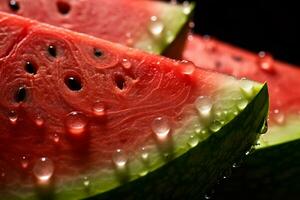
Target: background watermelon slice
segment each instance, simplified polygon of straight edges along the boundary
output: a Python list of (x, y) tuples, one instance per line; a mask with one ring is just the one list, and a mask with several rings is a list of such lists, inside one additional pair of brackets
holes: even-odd
[[(1, 46), (0, 61), (0, 117), (2, 122), (0, 126), (0, 151), (1, 197), (5, 199), (78, 199), (100, 194), (122, 185), (112, 195), (121, 195), (126, 198), (125, 192), (129, 192), (128, 198), (134, 197), (141, 198), (146, 193), (150, 199), (159, 197), (174, 198), (199, 196), (218, 179), (225, 170), (253, 144), (259, 134), (266, 131), (265, 120), (268, 108), (267, 87), (247, 80), (236, 80), (228, 76), (196, 68), (191, 63), (174, 61), (166, 58), (148, 54), (89, 36), (57, 28), (12, 15), (0, 13), (0, 41)], [(131, 184), (143, 187), (140, 194), (130, 191)], [(130, 181), (129, 185), (124, 183)]]
[[(238, 198), (247, 196), (248, 199), (294, 199), (300, 195), (299, 190), (300, 186), (299, 182), (300, 172), (300, 155), (298, 151), (300, 147), (300, 91), (298, 87), (300, 84), (300, 70), (293, 66), (275, 60), (269, 55), (262, 51), (257, 55), (210, 38), (196, 35), (190, 35), (186, 45), (184, 56), (185, 59), (193, 61), (197, 65), (201, 66), (238, 77), (244, 77), (261, 82), (268, 82), (270, 89), (270, 112), (269, 129), (268, 134), (263, 135), (260, 139), (260, 145), (257, 146), (255, 153), (248, 156), (243, 166), (233, 174), (232, 181), (228, 182), (220, 187), (221, 192), (218, 195), (223, 198), (225, 194), (229, 196), (233, 194)], [(277, 160), (278, 164), (274, 164)]]
[(163, 52), (175, 39), (187, 22), (194, 6), (193, 4), (183, 4), (183, 6), (170, 4), (162, 2), (158, 2), (134, 0), (96, 0), (92, 1), (88, 0), (59, 0), (55, 1), (51, 0), (37, 0), (33, 1), (23, 0), (0, 0), (0, 10), (3, 11), (35, 19), (47, 23), (87, 34), (121, 44), (159, 54)]

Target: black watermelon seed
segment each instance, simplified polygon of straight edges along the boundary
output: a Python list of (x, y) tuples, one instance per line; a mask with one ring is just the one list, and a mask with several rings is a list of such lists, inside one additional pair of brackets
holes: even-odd
[(19, 87), (16, 93), (15, 97), (15, 101), (19, 103), (25, 101), (27, 93), (26, 95), (26, 88), (24, 86), (20, 86), (22, 87)]
[(25, 67), (26, 72), (27, 72), (34, 75), (37, 73), (37, 69), (36, 66), (35, 66), (30, 62), (26, 62)]
[(96, 48), (94, 48), (94, 55), (97, 57), (101, 57), (103, 55), (102, 51)]
[(65, 15), (69, 13), (71, 8), (70, 4), (66, 2), (62, 1), (59, 1), (56, 3), (58, 11), (62, 14)]
[(49, 45), (48, 49), (48, 53), (53, 57), (56, 57), (57, 55), (56, 47), (52, 45)]
[(9, 6), (12, 11), (17, 11), (21, 8), (20, 7), (19, 3), (15, 0), (10, 0), (9, 2)]
[(76, 77), (70, 76), (71, 77), (66, 77), (64, 81), (68, 88), (73, 91), (78, 91), (82, 89), (82, 83), (80, 79)]
[(120, 74), (116, 74), (118, 75), (115, 75), (115, 82), (117, 87), (121, 90), (123, 90), (125, 88), (126, 84), (126, 82), (124, 76)]
[(239, 62), (243, 61), (243, 57), (234, 55), (232, 55), (232, 59), (238, 62)]

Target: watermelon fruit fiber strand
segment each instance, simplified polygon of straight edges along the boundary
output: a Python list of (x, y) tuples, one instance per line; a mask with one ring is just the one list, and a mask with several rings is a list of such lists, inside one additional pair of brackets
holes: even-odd
[(299, 197), (300, 157), (299, 151), (300, 145), (300, 107), (299, 103), (300, 97), (300, 90), (296, 87), (300, 85), (300, 70), (293, 66), (275, 60), (263, 51), (256, 55), (210, 38), (194, 35), (190, 35), (184, 53), (184, 58), (192, 61), (197, 65), (210, 69), (239, 77), (244, 77), (261, 82), (268, 82), (270, 89), (270, 106), (269, 129), (268, 133), (262, 136), (259, 141), (260, 145), (256, 146), (255, 152), (247, 157), (243, 166), (234, 173), (230, 182), (219, 189), (224, 191), (220, 196), (236, 194), (240, 194), (244, 199), (245, 195), (250, 199), (277, 199), (294, 198)]
[(266, 131), (265, 121), (268, 110), (267, 86), (246, 80), (237, 80), (229, 76), (196, 68), (192, 63), (175, 61), (170, 59), (146, 53), (85, 35), (43, 24), (13, 15), (0, 13), (0, 42), (1, 46), (0, 59), (0, 119), (0, 171), (1, 197), (5, 199), (80, 199), (97, 195), (101, 197), (122, 195), (122, 199), (131, 198), (167, 198), (196, 197), (202, 195), (205, 190), (213, 185), (222, 174), (227, 169), (250, 148), (260, 134)]
[(150, 52), (159, 54), (165, 51), (168, 46), (175, 41), (177, 36), (188, 21), (194, 6), (193, 4), (173, 5), (163, 2), (158, 2), (135, 0), (69, 0), (59, 0), (55, 1), (51, 0), (36, 0), (32, 1), (24, 0), (0, 0), (0, 10), (30, 18), (53, 25), (62, 27), (87, 34), (121, 44), (140, 49)]

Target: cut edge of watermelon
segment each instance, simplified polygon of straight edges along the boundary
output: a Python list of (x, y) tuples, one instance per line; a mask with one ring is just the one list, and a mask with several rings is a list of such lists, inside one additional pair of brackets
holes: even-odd
[(157, 37), (146, 34), (142, 35), (138, 41), (134, 44), (134, 48), (140, 49), (148, 52), (156, 54), (160, 54), (164, 52), (179, 36), (183, 28), (185, 28), (190, 19), (192, 14), (195, 7), (195, 2), (190, 3), (186, 5), (175, 5), (169, 4), (165, 2), (161, 2), (160, 11), (157, 13), (161, 13), (157, 17), (158, 20), (163, 23), (163, 30), (161, 34)]
[[(214, 122), (209, 122), (207, 126), (203, 129), (206, 132), (197, 132), (201, 118), (194, 116), (184, 125), (174, 135), (174, 150), (172, 154), (172, 159), (169, 159), (170, 154), (167, 155), (159, 146), (148, 150), (149, 157), (146, 161), (141, 158), (141, 152), (137, 152), (138, 155), (126, 165), (126, 168), (93, 172), (89, 175), (77, 176), (75, 180), (71, 180), (52, 187), (42, 185), (36, 188), (37, 194), (27, 194), (22, 192), (22, 198), (18, 195), (10, 199), (39, 199), (49, 196), (53, 196), (55, 200), (80, 199), (108, 193), (110, 196), (112, 191), (117, 190), (113, 195), (118, 194), (118, 188), (120, 185), (123, 189), (123, 183), (140, 185), (141, 183), (160, 179), (161, 175), (175, 170), (173, 166), (180, 164), (183, 168), (183, 173), (190, 168), (188, 164), (194, 165), (203, 165), (207, 167), (213, 164), (206, 160), (212, 156), (220, 157), (215, 162), (224, 161), (220, 163), (214, 163), (212, 167), (213, 174), (218, 173), (230, 168), (235, 161), (240, 157), (254, 144), (261, 129), (264, 126), (268, 109), (268, 93), (266, 84), (262, 85), (248, 80), (241, 80), (233, 87), (231, 81), (218, 91), (219, 98), (228, 97), (232, 98), (232, 94), (238, 93), (243, 95), (248, 102), (248, 104), (239, 109), (237, 103), (234, 104), (236, 109), (232, 112), (228, 112), (226, 117), (218, 119), (219, 123), (223, 119), (223, 124), (217, 130), (213, 131), (211, 127)], [(216, 177), (210, 177), (209, 184), (203, 186), (203, 190), (214, 184)], [(246, 91), (243, 86), (253, 84), (250, 91), (248, 86)], [(199, 160), (195, 163), (191, 162), (191, 156)], [(206, 180), (207, 173), (203, 173), (200, 177)], [(196, 142), (191, 140), (195, 135), (199, 140)], [(147, 180), (149, 174), (155, 174), (150, 176), (150, 180)], [(226, 105), (226, 101), (219, 102)], [(204, 154), (201, 158), (199, 153)], [(223, 151), (228, 148), (228, 152)], [(203, 184), (203, 181), (198, 184)]]
[(258, 145), (257, 150), (262, 150), (266, 148), (271, 148), (277, 145), (278, 145), (298, 140), (300, 140), (300, 121), (299, 116), (295, 115), (289, 115), (285, 121), (285, 123), (281, 125), (277, 125), (273, 124), (269, 129), (268, 133), (260, 137), (260, 145)]

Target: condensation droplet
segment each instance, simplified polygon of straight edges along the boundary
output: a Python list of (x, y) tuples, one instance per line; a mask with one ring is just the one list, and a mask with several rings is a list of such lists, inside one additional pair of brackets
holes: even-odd
[(52, 138), (55, 143), (58, 143), (60, 140), (60, 138), (58, 134), (56, 133), (55, 133)]
[(180, 64), (181, 71), (183, 74), (188, 75), (192, 75), (195, 71), (196, 67), (195, 66), (192, 62), (184, 60), (182, 61), (181, 62), (181, 66)]
[(188, 1), (184, 1), (182, 5), (183, 7), (183, 12), (185, 15), (189, 15), (191, 12), (191, 7), (189, 2)]
[(24, 169), (28, 168), (29, 162), (27, 157), (26, 156), (22, 156), (21, 159), (21, 167)]
[(142, 147), (141, 150), (141, 157), (143, 160), (147, 160), (149, 156), (149, 154), (145, 147)]
[(48, 182), (53, 175), (54, 171), (54, 166), (53, 161), (46, 157), (41, 157), (43, 158), (38, 159), (35, 164), (33, 169), (33, 173), (37, 179), (41, 182)]
[(241, 89), (248, 94), (251, 94), (253, 89), (253, 83), (250, 81), (243, 78), (242, 77), (240, 84)]
[(285, 119), (285, 117), (284, 113), (281, 112), (277, 109), (276, 108), (273, 112), (273, 119), (274, 119), (276, 123), (280, 125), (284, 123)]
[(216, 120), (215, 121), (214, 120), (210, 126), (210, 130), (213, 132), (216, 132), (220, 130), (222, 127), (222, 126), (221, 122), (220, 122)]
[(245, 99), (241, 99), (237, 101), (237, 106), (239, 110), (244, 110), (248, 104), (248, 101)]
[(151, 16), (150, 20), (149, 29), (150, 33), (154, 36), (157, 37), (161, 36), (162, 33), (164, 29), (164, 23), (163, 25), (162, 21), (159, 20), (157, 16)]
[(259, 58), (258, 62), (260, 69), (269, 73), (273, 73), (275, 72), (274, 63), (273, 57), (269, 54), (263, 51), (260, 51), (258, 55), (258, 60)]
[(83, 184), (86, 188), (87, 187), (90, 185), (90, 181), (89, 181), (88, 177), (84, 177), (83, 180)]
[(12, 111), (9, 112), (9, 120), (11, 124), (15, 125), (17, 123), (18, 117), (18, 116), (16, 112), (12, 110)]
[(267, 132), (268, 128), (268, 123), (267, 119), (265, 119), (262, 126), (261, 127), (259, 131), (259, 134), (265, 134)]
[(44, 124), (44, 119), (40, 116), (39, 116), (35, 119), (35, 123), (38, 127), (42, 127)]
[(199, 138), (197, 136), (193, 135), (191, 135), (188, 140), (188, 145), (193, 148), (193, 147), (197, 146), (199, 142)]
[(68, 132), (69, 133), (73, 135), (81, 135), (86, 131), (88, 123), (87, 120), (86, 116), (80, 113), (76, 112), (71, 112), (71, 113), (67, 115), (65, 123), (66, 128)]
[(156, 134), (157, 138), (163, 140), (167, 138), (169, 133), (171, 129), (170, 124), (168, 119), (164, 117), (158, 117), (153, 120), (151, 125), (152, 127), (152, 131)]
[(128, 159), (126, 154), (122, 149), (118, 149), (113, 153), (112, 160), (116, 166), (116, 167), (120, 168), (124, 168), (126, 164)]
[(130, 69), (132, 65), (130, 61), (124, 58), (122, 61), (122, 66), (126, 69)]
[(100, 116), (98, 117), (104, 116), (106, 112), (105, 111), (105, 106), (104, 104), (100, 102), (96, 102), (93, 106), (93, 107), (92, 109), (95, 116)]
[(197, 98), (195, 102), (195, 105), (200, 115), (205, 116), (209, 116), (211, 111), (212, 107), (211, 99), (208, 97), (205, 96), (201, 96)]

